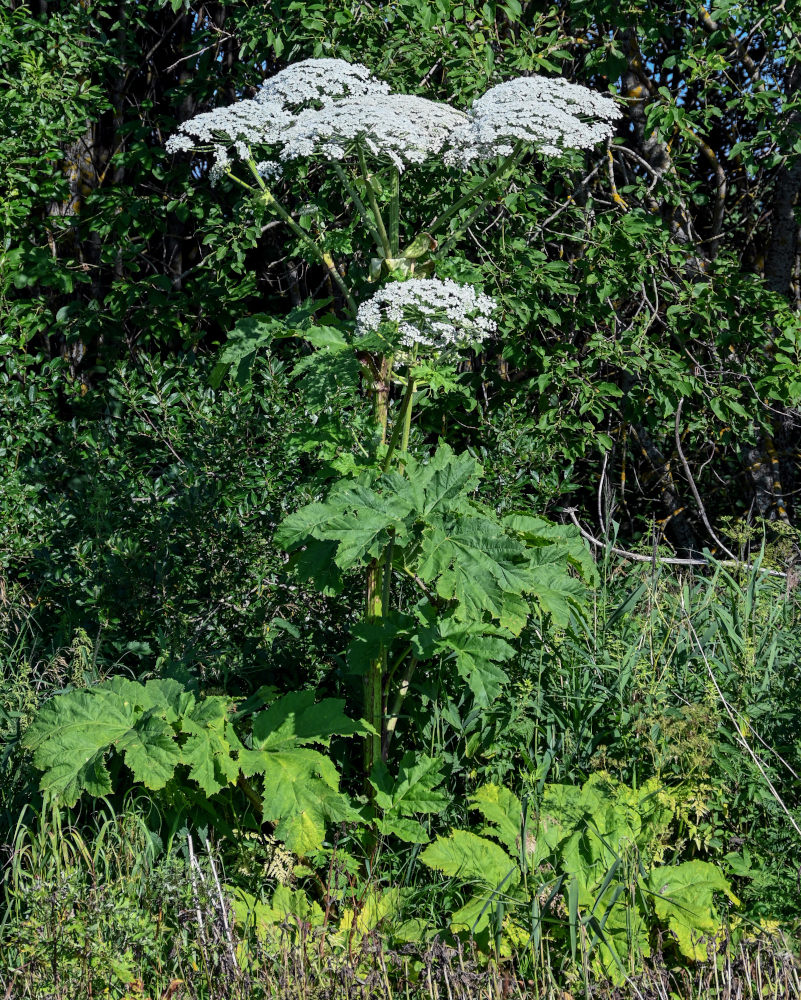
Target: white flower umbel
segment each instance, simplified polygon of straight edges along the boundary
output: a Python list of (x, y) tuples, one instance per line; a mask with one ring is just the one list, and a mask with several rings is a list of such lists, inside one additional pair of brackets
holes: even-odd
[(230, 161), (227, 150), (224, 146), (218, 145), (214, 147), (214, 160), (209, 171), (209, 179), (212, 187), (227, 173), (230, 168)]
[(211, 143), (228, 147), (236, 146), (241, 155), (251, 145), (273, 145), (278, 142), (283, 131), (293, 120), (291, 113), (277, 103), (260, 102), (252, 100), (244, 100), (231, 105), (202, 113), (181, 124), (178, 131), (167, 140), (166, 148), (169, 153), (187, 150)]
[(410, 164), (420, 163), (442, 151), (449, 143), (454, 132), (468, 125), (469, 120), (466, 114), (447, 105), (408, 95), (371, 93), (362, 96), (340, 100), (319, 109), (303, 111), (282, 136), (284, 146), (279, 155), (282, 161), (319, 155), (332, 160), (341, 160), (353, 154), (355, 144), (359, 143), (377, 158), (390, 161), (400, 170)]
[(228, 106), (201, 113), (181, 124), (177, 132), (167, 140), (167, 152), (191, 151), (201, 145), (211, 143), (233, 147), (243, 160), (249, 157), (249, 146), (276, 146), (281, 144), (285, 131), (303, 111), (314, 112), (336, 101), (353, 97), (384, 96), (391, 90), (387, 84), (373, 77), (366, 67), (336, 59), (311, 59), (291, 65), (265, 81), (254, 100), (246, 99)]
[(494, 301), (470, 285), (461, 285), (449, 279), (421, 278), (386, 284), (358, 308), (355, 333), (363, 335), (377, 333), (384, 324), (391, 324), (398, 329), (398, 347), (415, 348), (420, 352), (440, 353), (467, 347), (477, 347), (497, 328), (491, 316), (495, 308)]
[(289, 66), (265, 81), (256, 96), (256, 101), (279, 104), (287, 109), (297, 110), (309, 107), (318, 107), (346, 97), (355, 97), (370, 94), (387, 94), (391, 91), (389, 85), (373, 77), (368, 68), (360, 64), (352, 64), (340, 59), (323, 58), (306, 60)]
[(621, 117), (622, 112), (612, 99), (589, 89), (560, 78), (552, 79), (539, 76), (514, 78), (494, 87), (475, 101), (469, 113), (470, 123), (454, 137), (453, 146), (444, 156), (446, 162), (465, 167), (477, 160), (509, 155), (518, 141), (533, 145), (541, 154), (555, 156), (567, 149), (589, 149), (613, 135), (611, 123)]

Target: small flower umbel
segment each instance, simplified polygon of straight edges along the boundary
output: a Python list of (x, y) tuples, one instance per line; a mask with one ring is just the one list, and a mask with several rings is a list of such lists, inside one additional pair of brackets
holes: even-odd
[(453, 136), (453, 148), (445, 154), (444, 161), (466, 168), (475, 161), (513, 154), (515, 143), (522, 143), (547, 156), (557, 156), (567, 149), (590, 149), (613, 135), (612, 123), (621, 117), (622, 111), (611, 98), (560, 78), (552, 79), (539, 76), (514, 78), (492, 88), (475, 101), (469, 113), (469, 125)]
[(297, 111), (312, 107), (322, 107), (340, 99), (370, 95), (389, 94), (389, 85), (373, 76), (367, 67), (357, 63), (352, 64), (340, 59), (321, 58), (307, 60), (292, 64), (265, 81), (256, 96), (256, 101), (272, 104), (278, 103), (286, 109)]
[[(389, 283), (360, 305), (356, 317), (356, 335), (360, 343), (379, 351), (382, 356), (380, 365), (387, 377), (394, 363), (406, 368), (405, 390), (382, 464), (385, 471), (389, 468), (397, 446), (404, 454), (408, 447), (413, 399), (418, 384), (427, 380), (416, 362), (419, 358), (430, 371), (432, 365), (440, 367), (450, 354), (463, 349), (478, 348), (497, 329), (492, 314), (497, 306), (493, 300), (470, 285), (461, 285), (451, 280), (424, 278)], [(377, 418), (386, 426), (386, 407), (377, 409)]]
[(356, 319), (356, 335), (382, 334), (389, 330), (386, 352), (391, 354), (399, 347), (427, 353), (439, 354), (470, 347), (476, 348), (495, 331), (496, 325), (491, 316), (495, 308), (494, 301), (470, 285), (461, 285), (451, 280), (421, 278), (386, 284), (359, 307)]

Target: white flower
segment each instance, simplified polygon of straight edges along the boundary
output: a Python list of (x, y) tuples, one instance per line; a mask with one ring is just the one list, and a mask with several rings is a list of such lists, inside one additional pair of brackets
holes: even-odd
[(531, 144), (543, 155), (554, 156), (569, 148), (582, 149), (591, 148), (613, 135), (611, 124), (623, 114), (611, 98), (560, 78), (554, 79), (537, 76), (514, 78), (493, 88), (474, 102), (469, 114), (469, 124), (454, 137), (453, 146), (444, 156), (445, 162), (465, 167), (477, 160), (509, 155), (518, 140)]
[(167, 140), (165, 146), (168, 153), (175, 153), (183, 151), (190, 151), (194, 149), (195, 145), (194, 141), (186, 134), (177, 133), (170, 136)]
[(356, 321), (356, 334), (361, 335), (378, 332), (383, 323), (396, 324), (400, 346), (438, 352), (479, 345), (496, 329), (496, 325), (490, 317), (495, 307), (494, 301), (470, 285), (460, 285), (449, 279), (422, 278), (390, 283), (382, 287), (368, 300), (359, 306)]
[(230, 161), (227, 150), (224, 146), (216, 145), (213, 150), (214, 154), (214, 160), (209, 172), (209, 179), (212, 187), (227, 173), (230, 168)]
[(310, 109), (301, 113), (282, 135), (283, 149), (279, 155), (283, 161), (320, 154), (329, 159), (340, 160), (352, 154), (354, 143), (361, 143), (377, 158), (391, 161), (402, 171), (407, 164), (419, 163), (444, 150), (455, 130), (466, 127), (469, 121), (466, 114), (447, 105), (409, 95), (372, 93), (337, 101), (317, 110)]
[(283, 170), (282, 165), (274, 161), (260, 161), (256, 166), (257, 173), (263, 178), (267, 180), (276, 180), (281, 177)]
[(296, 109), (321, 106), (342, 98), (378, 94), (386, 94), (391, 91), (387, 84), (373, 77), (368, 68), (360, 64), (352, 64), (340, 59), (323, 58), (306, 60), (289, 66), (264, 82), (256, 97), (257, 101), (279, 104), (287, 109)]
[(181, 124), (177, 132), (166, 141), (167, 152), (191, 151), (200, 144), (214, 143), (233, 147), (241, 159), (248, 159), (251, 145), (278, 146), (282, 144), (285, 132), (295, 121), (297, 114), (312, 113), (336, 101), (353, 97), (367, 98), (372, 95), (381, 98), (389, 93), (389, 85), (373, 77), (366, 67), (336, 59), (311, 59), (291, 65), (265, 81), (254, 100), (245, 99), (228, 106), (201, 113)]
[(292, 115), (278, 103), (259, 102), (252, 100), (244, 100), (231, 105), (197, 115), (178, 126), (180, 131), (168, 139), (166, 147), (169, 152), (192, 149), (199, 143), (203, 144), (212, 143), (235, 146), (247, 155), (247, 144), (269, 145), (278, 142), (284, 128), (292, 122)]

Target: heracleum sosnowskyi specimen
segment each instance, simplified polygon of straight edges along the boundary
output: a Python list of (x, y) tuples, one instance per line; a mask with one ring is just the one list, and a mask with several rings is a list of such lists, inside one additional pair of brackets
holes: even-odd
[[(415, 367), (419, 360), (435, 365), (459, 350), (477, 348), (495, 329), (492, 299), (470, 286), (423, 276), (418, 260), (437, 244), (432, 235), (488, 186), (515, 169), (525, 151), (552, 157), (567, 148), (585, 149), (610, 138), (620, 111), (613, 100), (578, 85), (534, 76), (515, 78), (490, 89), (466, 110), (413, 95), (395, 93), (364, 66), (334, 59), (311, 59), (291, 65), (266, 81), (256, 96), (184, 121), (166, 147), (173, 152), (196, 150), (212, 157), (211, 183), (225, 176), (253, 192), (310, 248), (339, 289), (367, 358), (374, 419), (377, 468), (387, 474), (397, 453), (400, 473), (404, 471), (415, 393), (425, 388)], [(271, 186), (289, 165), (298, 160), (330, 162), (342, 185), (344, 199), (360, 219), (377, 255), (370, 278), (387, 282), (358, 303), (344, 267), (282, 206)], [(402, 173), (431, 161), (469, 173), (486, 161), (497, 165), (451, 205), (443, 205), (436, 219), (403, 250), (398, 243)], [(380, 643), (365, 680), (365, 717), (374, 731), (366, 739), (365, 772), (368, 777), (382, 754), (387, 718), (387, 649)], [(366, 568), (365, 622), (376, 626), (389, 614), (392, 597), (393, 535)], [(392, 373), (406, 385), (388, 438)], [(387, 221), (383, 217), (378, 197), (383, 173), (391, 196)], [(235, 172), (240, 161), (255, 182), (255, 187)]]

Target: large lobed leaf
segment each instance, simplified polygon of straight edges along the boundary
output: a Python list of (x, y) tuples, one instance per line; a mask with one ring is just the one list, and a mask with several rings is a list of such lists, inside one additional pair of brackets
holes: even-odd
[(143, 684), (118, 677), (92, 688), (64, 693), (45, 703), (26, 732), (22, 743), (33, 752), (34, 765), (42, 771), (41, 789), (72, 806), (84, 791), (95, 797), (109, 794), (113, 790), (106, 760), (112, 753), (120, 754), (135, 781), (154, 791), (163, 788), (182, 764), (186, 774), (209, 798), (238, 780), (241, 770), (247, 777), (262, 776), (263, 819), (276, 824), (276, 836), (301, 855), (319, 848), (325, 837), (326, 823), (358, 819), (358, 815), (339, 788), (339, 774), (333, 762), (308, 744), (327, 746), (334, 735), (349, 736), (368, 733), (369, 726), (346, 717), (342, 700), (327, 699), (315, 704), (313, 692), (296, 692), (285, 695), (253, 719), (251, 747), (246, 747), (236, 733), (231, 717), (235, 704), (225, 696), (208, 696), (199, 700), (175, 681), (156, 680)]
[(711, 863), (698, 860), (692, 860), (675, 866), (656, 868), (649, 873), (648, 884), (654, 909), (658, 917), (666, 923), (675, 936), (680, 953), (693, 961), (706, 961), (708, 956), (708, 940), (721, 932), (722, 925), (720, 914), (714, 902), (714, 893), (725, 895), (733, 902), (738, 903), (729, 883), (718, 868)]

